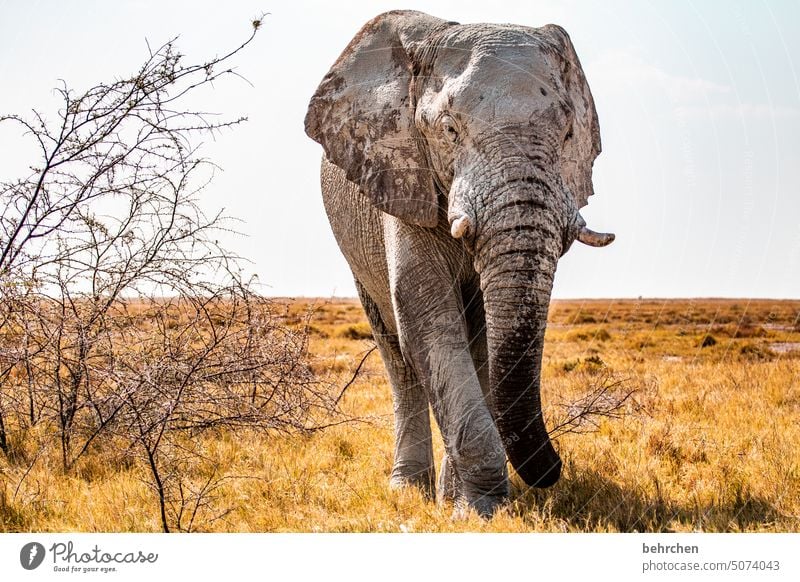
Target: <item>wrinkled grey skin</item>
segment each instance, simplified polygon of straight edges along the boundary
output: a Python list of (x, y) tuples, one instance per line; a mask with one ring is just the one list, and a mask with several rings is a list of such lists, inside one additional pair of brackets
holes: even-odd
[(391, 482), (395, 487), (413, 483), (432, 495), (435, 485), (428, 403), (442, 432), (446, 452), (438, 485), (439, 496), (489, 517), (509, 492), (506, 456), (527, 485), (546, 487), (558, 481), (562, 464), (550, 441), (542, 417), (539, 385), (546, 318), (557, 261), (576, 238), (598, 247), (614, 239), (588, 230), (578, 212), (592, 193), (591, 167), (600, 150), (599, 126), (591, 94), (568, 34), (558, 26), (530, 27), (487, 24), (458, 25), (417, 12), (400, 11), (383, 14), (364, 25), (326, 75), (310, 103), (305, 123), (307, 134), (323, 146), (322, 193), (333, 232), (350, 266), (393, 387), (396, 445)]

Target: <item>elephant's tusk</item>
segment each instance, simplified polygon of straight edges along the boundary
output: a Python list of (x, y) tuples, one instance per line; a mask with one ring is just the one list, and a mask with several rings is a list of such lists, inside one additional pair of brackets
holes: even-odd
[(615, 240), (615, 234), (611, 233), (602, 233), (596, 232), (584, 226), (583, 226), (579, 232), (577, 238), (580, 242), (589, 246), (598, 247), (602, 247), (606, 246)]
[(469, 219), (465, 216), (461, 216), (452, 222), (451, 227), (451, 234), (455, 239), (459, 239), (466, 235), (468, 235), (470, 230), (471, 226)]

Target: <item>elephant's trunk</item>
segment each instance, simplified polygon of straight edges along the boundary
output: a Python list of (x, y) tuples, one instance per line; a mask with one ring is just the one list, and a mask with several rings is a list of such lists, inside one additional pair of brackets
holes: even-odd
[(529, 486), (550, 487), (560, 478), (561, 461), (550, 441), (543, 419), (540, 392), (541, 369), (547, 314), (557, 260), (561, 250), (561, 224), (548, 201), (552, 194), (541, 181), (527, 179), (504, 187), (505, 192), (493, 193), (487, 220), (481, 227), (475, 242), (475, 261), (481, 280), (486, 317), (492, 409), (506, 452), (513, 467)]

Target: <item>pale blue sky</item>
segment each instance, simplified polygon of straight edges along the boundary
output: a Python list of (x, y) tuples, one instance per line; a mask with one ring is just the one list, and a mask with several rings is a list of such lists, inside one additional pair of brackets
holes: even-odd
[[(800, 297), (800, 3), (793, 1), (522, 1), (288, 2), (49, 1), (0, 1), (0, 113), (54, 108), (52, 89), (61, 77), (76, 89), (134, 71), (146, 55), (145, 37), (154, 45), (180, 34), (179, 49), (197, 63), (234, 46), (248, 34), (250, 18), (270, 11), (256, 40), (237, 61), (238, 69), (255, 87), (237, 81), (223, 84), (203, 102), (204, 108), (233, 116), (247, 115), (251, 121), (205, 145), (205, 153), (225, 169), (212, 184), (204, 203), (209, 212), (221, 206), (246, 221), (241, 228), (249, 237), (232, 239), (228, 244), (248, 257), (270, 295), (354, 296), (353, 280), (329, 230), (319, 194), (318, 169), (321, 148), (304, 135), (303, 121), (308, 99), (342, 48), (367, 19), (389, 8), (413, 8), (459, 22), (509, 22), (537, 26), (554, 21), (569, 30), (597, 103), (604, 149), (595, 164), (595, 195), (583, 213), (592, 228), (617, 232), (617, 242), (603, 250), (575, 245), (560, 263), (553, 295), (557, 297), (692, 297), (707, 296)], [(0, 128), (0, 177), (7, 178), (24, 168), (25, 152)]]

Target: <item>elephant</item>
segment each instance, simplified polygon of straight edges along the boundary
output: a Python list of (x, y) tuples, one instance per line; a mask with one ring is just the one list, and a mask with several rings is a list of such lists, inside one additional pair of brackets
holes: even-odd
[[(334, 236), (352, 272), (356, 288), (387, 371), (392, 391), (395, 427), (395, 447), (390, 486), (417, 486), (430, 497), (453, 501), (456, 513), (474, 512), (489, 519), (510, 495), (508, 461), (527, 486), (549, 487), (559, 479), (562, 465), (543, 421), (540, 384), (545, 328), (557, 262), (576, 239), (591, 246), (605, 246), (615, 235), (590, 231), (579, 212), (593, 193), (592, 166), (601, 149), (598, 119), (591, 93), (568, 33), (552, 23), (539, 28), (494, 24), (461, 24), (414, 11), (392, 11), (373, 18), (356, 34), (321, 81), (308, 106), (304, 131), (323, 147), (321, 186), (323, 201)], [(432, 447), (430, 409), (441, 432), (445, 452), (436, 481)]]

